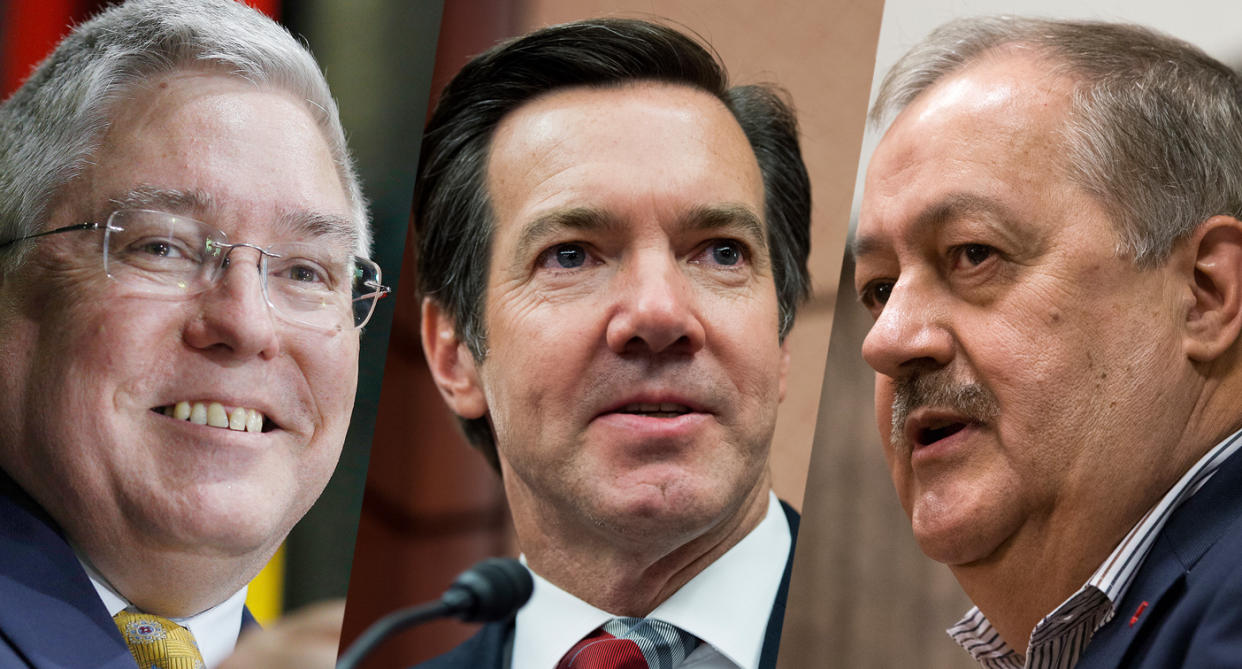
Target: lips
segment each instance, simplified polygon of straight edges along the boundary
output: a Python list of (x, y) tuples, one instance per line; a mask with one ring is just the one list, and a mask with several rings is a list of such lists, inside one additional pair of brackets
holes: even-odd
[(906, 422), (904, 432), (907, 442), (915, 449), (928, 446), (947, 438), (972, 425), (979, 424), (978, 421), (956, 412), (932, 409), (923, 409), (915, 412)]
[(657, 403), (629, 403), (613, 411), (615, 413), (633, 414), (657, 418), (672, 418), (692, 412), (690, 406), (674, 402), (661, 402)]
[(236, 431), (255, 432), (265, 432), (276, 429), (276, 425), (261, 412), (255, 409), (238, 406), (228, 406), (216, 401), (180, 401), (173, 404), (153, 408), (152, 410), (177, 420), (187, 421), (191, 423)]
[(596, 413), (597, 417), (609, 415), (630, 415), (654, 418), (675, 418), (689, 414), (713, 412), (704, 403), (683, 393), (665, 390), (653, 390), (647, 389), (605, 404), (603, 410)]

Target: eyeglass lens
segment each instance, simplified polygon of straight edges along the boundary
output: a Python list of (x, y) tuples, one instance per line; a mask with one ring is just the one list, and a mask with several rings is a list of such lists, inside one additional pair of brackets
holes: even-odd
[(283, 243), (243, 252), (242, 245), (230, 245), (224, 232), (193, 219), (150, 210), (118, 210), (109, 218), (104, 238), (104, 266), (108, 276), (141, 292), (190, 297), (211, 288), (223, 272), (237, 260), (232, 254), (258, 253), (266, 301), (281, 317), (323, 330), (362, 326), (369, 319), (379, 295), (379, 267), (369, 260), (352, 255), (351, 249), (335, 248), (326, 243)]

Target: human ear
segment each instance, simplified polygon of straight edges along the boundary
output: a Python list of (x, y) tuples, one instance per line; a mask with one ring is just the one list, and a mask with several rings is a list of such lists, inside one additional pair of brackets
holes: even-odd
[(467, 419), (482, 418), (486, 413), (487, 407), (474, 358), (468, 347), (458, 338), (453, 318), (436, 302), (430, 298), (424, 298), (421, 311), (421, 336), (424, 352), (433, 378), (444, 400), (457, 415)]
[(1242, 222), (1235, 218), (1221, 215), (1213, 217), (1201, 224), (1187, 243), (1193, 264), (1190, 281), (1192, 299), (1185, 318), (1183, 342), (1187, 357), (1197, 362), (1210, 362), (1230, 350), (1236, 343), (1242, 330)]

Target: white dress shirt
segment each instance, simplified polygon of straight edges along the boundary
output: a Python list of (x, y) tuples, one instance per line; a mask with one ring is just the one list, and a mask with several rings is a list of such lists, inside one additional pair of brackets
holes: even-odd
[[(169, 618), (174, 622), (188, 629), (194, 637), (207, 668), (213, 669), (225, 660), (233, 651), (239, 636), (247, 588), (242, 589), (218, 605), (195, 615), (185, 618)], [(108, 611), (109, 616), (114, 616), (123, 610), (139, 611), (111, 587), (93, 567), (79, 556), (79, 560)]]
[[(760, 524), (734, 546), (646, 616), (667, 622), (698, 637), (702, 642), (680, 667), (686, 669), (755, 669), (758, 665), (768, 621), (792, 543), (788, 522), (774, 494), (770, 492), (767, 512)], [(511, 669), (552, 669), (571, 647), (609, 619), (619, 617), (590, 605), (533, 573), (535, 586), (531, 599), (517, 614)]]

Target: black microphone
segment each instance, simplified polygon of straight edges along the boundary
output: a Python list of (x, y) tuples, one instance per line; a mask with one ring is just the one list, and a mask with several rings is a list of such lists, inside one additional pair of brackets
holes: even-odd
[(371, 651), (392, 634), (418, 624), (442, 617), (456, 617), (467, 622), (486, 622), (502, 620), (511, 616), (527, 602), (533, 590), (533, 581), (529, 572), (519, 561), (511, 558), (487, 558), (461, 574), (438, 600), (399, 610), (387, 615), (370, 626), (339, 659), (336, 669), (354, 669)]

